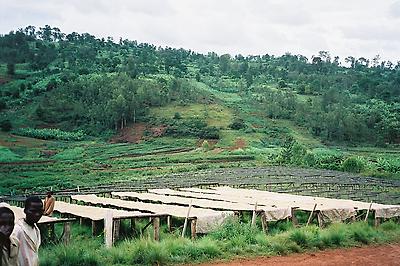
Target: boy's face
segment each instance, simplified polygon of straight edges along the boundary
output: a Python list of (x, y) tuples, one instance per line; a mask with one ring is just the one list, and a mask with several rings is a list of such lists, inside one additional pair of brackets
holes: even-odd
[(43, 212), (43, 204), (39, 202), (31, 202), (24, 210), (24, 211), (26, 215), (26, 222), (30, 225), (32, 225), (38, 222), (42, 216)]
[(9, 213), (3, 213), (1, 214), (0, 215), (0, 239), (8, 239), (10, 236), (14, 228), (14, 215), (13, 215)]

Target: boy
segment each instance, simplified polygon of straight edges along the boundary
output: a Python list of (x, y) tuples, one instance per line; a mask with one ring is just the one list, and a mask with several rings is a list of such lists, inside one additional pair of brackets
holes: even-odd
[(14, 228), (14, 221), (15, 219), (13, 211), (6, 207), (0, 207), (0, 266), (18, 266), (18, 241), (13, 237), (10, 236)]
[(54, 210), (55, 202), (55, 198), (53, 197), (53, 193), (54, 192), (50, 191), (46, 193), (48, 194), (47, 195), (44, 201), (44, 215), (47, 216), (52, 216)]
[(25, 205), (24, 212), (26, 215), (25, 219), (21, 219), (16, 223), (13, 234), (19, 243), (18, 261), (21, 266), (39, 266), (38, 250), (41, 243), (40, 231), (36, 224), (42, 216), (43, 212), (43, 204), (40, 198), (36, 196), (30, 196), (25, 201)]

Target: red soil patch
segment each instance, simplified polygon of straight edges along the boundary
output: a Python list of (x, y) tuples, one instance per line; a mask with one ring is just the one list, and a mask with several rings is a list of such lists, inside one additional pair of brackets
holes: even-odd
[(197, 266), (213, 265), (214, 266), (254, 266), (269, 265), (278, 266), (308, 266), (312, 265), (329, 266), (337, 266), (358, 265), (367, 266), (384, 265), (389, 266), (400, 265), (400, 244), (391, 244), (393, 245), (373, 246), (358, 248), (328, 250), (319, 252), (302, 254), (296, 254), (280, 257), (260, 257), (249, 259), (241, 259), (228, 262), (221, 262), (202, 264)]
[(146, 125), (143, 123), (136, 123), (134, 124), (126, 127), (119, 132), (119, 134), (111, 138), (110, 143), (140, 143), (144, 134), (144, 132), (146, 129)]
[(140, 143), (144, 138), (144, 132), (147, 130), (151, 132), (151, 136), (154, 137), (158, 137), (163, 136), (167, 128), (166, 126), (150, 127), (149, 127), (144, 123), (136, 123), (128, 126), (123, 129), (115, 136), (110, 139), (110, 143)]
[(167, 126), (161, 125), (163, 126), (155, 127), (154, 127), (150, 129), (152, 133), (152, 136), (155, 137), (159, 137), (163, 135), (164, 135), (165, 132), (167, 128)]
[(231, 150), (244, 149), (247, 145), (246, 140), (245, 140), (241, 138), (237, 138), (235, 141), (234, 146), (230, 147), (229, 150), (233, 151)]

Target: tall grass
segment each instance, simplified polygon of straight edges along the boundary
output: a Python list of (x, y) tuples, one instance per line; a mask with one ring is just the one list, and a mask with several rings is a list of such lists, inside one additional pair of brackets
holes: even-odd
[(192, 240), (169, 234), (161, 234), (162, 239), (159, 243), (145, 237), (137, 239), (130, 239), (119, 242), (116, 246), (110, 249), (104, 249), (101, 237), (94, 239), (90, 236), (89, 230), (83, 230), (77, 227), (73, 230), (74, 241), (69, 245), (46, 246), (40, 253), (41, 265), (147, 265), (172, 265), (186, 263), (204, 262), (217, 259), (230, 259), (238, 255), (243, 256), (268, 255), (282, 255), (312, 250), (321, 250), (329, 248), (349, 247), (370, 244), (380, 244), (392, 242), (400, 242), (400, 225), (392, 221), (386, 222), (376, 228), (364, 222), (359, 222), (351, 224), (333, 224), (323, 229), (313, 225), (299, 228), (287, 227), (286, 231), (275, 230), (266, 235), (259, 229), (253, 227), (247, 222), (242, 223), (236, 220), (230, 220), (217, 230), (196, 240)]

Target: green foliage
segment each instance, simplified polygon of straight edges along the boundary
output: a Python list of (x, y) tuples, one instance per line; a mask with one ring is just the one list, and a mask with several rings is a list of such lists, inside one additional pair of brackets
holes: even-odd
[(80, 130), (75, 132), (69, 132), (63, 131), (59, 129), (50, 129), (44, 128), (46, 129), (23, 128), (20, 128), (13, 131), (14, 134), (24, 136), (35, 138), (48, 140), (49, 139), (61, 140), (72, 141), (77, 141), (82, 140), (86, 137), (85, 136), (84, 132)]
[(205, 121), (198, 118), (193, 118), (191, 119), (185, 119), (169, 121), (168, 127), (165, 134), (177, 137), (182, 136), (189, 136), (196, 137), (204, 139), (220, 139), (219, 133), (219, 129), (213, 126), (207, 126), (207, 123)]
[(346, 158), (342, 163), (342, 167), (344, 171), (349, 172), (355, 173), (359, 173), (363, 171), (365, 167), (365, 163), (364, 162), (361, 158), (357, 157), (348, 157), (350, 158)]
[(258, 228), (251, 227), (247, 222), (242, 223), (233, 219), (228, 221), (218, 229), (206, 236), (193, 240), (173, 235), (161, 234), (161, 241), (157, 242), (144, 238), (125, 240), (110, 249), (105, 249), (101, 240), (91, 238), (89, 228), (73, 226), (73, 240), (68, 246), (60, 245), (43, 247), (40, 251), (41, 265), (163, 265), (207, 262), (214, 259), (230, 259), (238, 255), (246, 256), (253, 255), (283, 255), (295, 252), (322, 250), (327, 248), (340, 247), (350, 247), (368, 244), (380, 244), (400, 240), (400, 226), (392, 221), (386, 222), (376, 228), (363, 222), (348, 224), (333, 224), (323, 229), (313, 226), (295, 228), (291, 227), (283, 231), (271, 232), (267, 235)]
[(246, 126), (246, 125), (243, 119), (237, 118), (228, 126), (232, 129), (237, 130), (239, 130), (247, 127)]
[(64, 150), (64, 151), (53, 156), (54, 159), (69, 160), (78, 159), (83, 158), (85, 149), (82, 147), (73, 147), (75, 148)]
[(5, 132), (9, 132), (12, 128), (12, 124), (10, 120), (6, 119), (1, 121), (0, 122), (0, 126), (1, 130)]
[(0, 162), (8, 162), (17, 161), (21, 159), (21, 156), (18, 155), (13, 152), (9, 149), (5, 147), (1, 146), (0, 147)]

